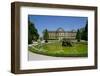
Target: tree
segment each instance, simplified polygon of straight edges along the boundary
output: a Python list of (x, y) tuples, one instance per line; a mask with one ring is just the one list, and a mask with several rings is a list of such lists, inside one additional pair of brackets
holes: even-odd
[(88, 22), (87, 20), (86, 25), (82, 31), (81, 34), (81, 38), (82, 40), (86, 40), (87, 42), (88, 38)]
[(80, 42), (81, 36), (79, 28), (77, 31), (76, 38), (78, 42)]
[(46, 28), (43, 33), (43, 37), (46, 43), (48, 42), (49, 35), (48, 34), (48, 30)]
[(32, 36), (30, 32), (28, 30), (28, 44), (31, 44), (32, 42)]
[(85, 39), (87, 42), (88, 38), (88, 21), (86, 22), (85, 31)]
[(37, 29), (35, 27), (34, 23), (30, 22), (30, 19), (28, 22), (28, 44), (31, 44), (32, 42), (32, 40), (37, 41), (37, 40), (39, 37), (39, 35)]

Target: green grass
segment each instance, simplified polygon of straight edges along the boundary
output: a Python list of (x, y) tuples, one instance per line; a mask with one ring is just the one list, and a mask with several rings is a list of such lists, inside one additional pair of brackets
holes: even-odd
[(55, 42), (53, 43), (48, 43), (40, 45), (29, 47), (29, 50), (35, 53), (46, 55), (60, 57), (87, 57), (88, 53), (87, 43), (85, 42), (75, 43), (74, 42), (72, 47), (68, 47), (62, 46), (60, 42)]

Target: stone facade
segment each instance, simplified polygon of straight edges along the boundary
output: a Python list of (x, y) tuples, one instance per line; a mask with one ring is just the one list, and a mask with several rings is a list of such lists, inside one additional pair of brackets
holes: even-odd
[(49, 39), (53, 39), (60, 40), (64, 38), (70, 39), (74, 40), (76, 37), (76, 31), (65, 31), (61, 28), (59, 28), (55, 31), (48, 31), (49, 37)]

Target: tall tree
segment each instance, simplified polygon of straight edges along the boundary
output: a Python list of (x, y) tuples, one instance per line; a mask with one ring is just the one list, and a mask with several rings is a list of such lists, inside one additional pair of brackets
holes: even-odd
[(82, 40), (86, 40), (87, 42), (88, 38), (88, 20), (86, 23), (86, 26), (85, 26), (83, 31), (81, 33), (81, 38)]
[(87, 42), (88, 38), (88, 21), (86, 22), (85, 31), (85, 39)]
[(46, 28), (43, 33), (43, 37), (46, 43), (48, 42), (49, 35), (48, 34), (48, 30)]
[(76, 38), (78, 42), (80, 42), (81, 36), (79, 28), (77, 31)]
[(34, 23), (30, 22), (30, 20), (28, 20), (28, 44), (31, 44), (32, 42), (32, 40), (37, 41), (37, 40), (39, 37), (39, 35), (37, 29), (35, 27)]

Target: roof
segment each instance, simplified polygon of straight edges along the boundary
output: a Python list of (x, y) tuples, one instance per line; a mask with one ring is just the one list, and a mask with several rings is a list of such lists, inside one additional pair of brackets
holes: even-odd
[(75, 30), (69, 31), (64, 31), (64, 29), (60, 27), (55, 31), (47, 31), (50, 33), (58, 33), (56, 32), (65, 33), (76, 33), (76, 31)]
[(61, 28), (59, 28), (55, 31), (60, 32), (64, 32), (64, 29), (60, 27)]

